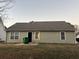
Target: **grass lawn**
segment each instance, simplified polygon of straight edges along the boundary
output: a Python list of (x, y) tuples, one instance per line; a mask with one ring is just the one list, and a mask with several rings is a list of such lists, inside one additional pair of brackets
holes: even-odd
[(7, 44), (2, 45), (1, 43), (0, 48), (0, 59), (79, 59), (79, 46), (75, 45), (71, 45), (61, 44), (41, 44), (34, 46), (32, 46), (28, 45), (30, 46), (24, 45), (14, 45), (10, 44), (12, 45), (5, 45)]

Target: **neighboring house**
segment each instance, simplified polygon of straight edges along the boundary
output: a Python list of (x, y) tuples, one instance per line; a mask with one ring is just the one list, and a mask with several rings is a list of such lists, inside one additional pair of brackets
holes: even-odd
[(23, 38), (26, 37), (30, 38), (29, 39), (29, 42), (44, 43), (70, 43), (74, 44), (76, 39), (75, 38), (75, 30), (74, 26), (69, 23), (68, 23), (64, 21), (49, 21), (47, 22), (37, 22), (23, 23), (17, 23), (13, 25), (7, 29), (7, 42), (10, 43), (22, 43), (23, 42)]
[(0, 44), (2, 42), (6, 42), (6, 34), (5, 27), (1, 18), (0, 16)]

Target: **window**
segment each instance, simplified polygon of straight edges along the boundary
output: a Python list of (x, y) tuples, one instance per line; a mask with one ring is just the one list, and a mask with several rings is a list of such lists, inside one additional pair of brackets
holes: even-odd
[(65, 32), (61, 32), (61, 40), (65, 40)]
[(15, 32), (15, 39), (19, 39), (19, 32)]
[(39, 32), (36, 32), (35, 35), (35, 39), (39, 39)]
[(11, 36), (10, 39), (19, 39), (19, 32), (11, 32)]
[(11, 32), (11, 36), (10, 39), (14, 39), (14, 32)]

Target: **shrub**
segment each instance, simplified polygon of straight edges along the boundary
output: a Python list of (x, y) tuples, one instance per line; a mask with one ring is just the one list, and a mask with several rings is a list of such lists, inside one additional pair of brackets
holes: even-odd
[(26, 44), (30, 43), (29, 42), (29, 41), (28, 37), (24, 37), (23, 39), (23, 43)]

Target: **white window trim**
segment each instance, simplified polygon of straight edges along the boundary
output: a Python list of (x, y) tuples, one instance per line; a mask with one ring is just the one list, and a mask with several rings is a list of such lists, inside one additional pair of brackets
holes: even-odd
[[(61, 31), (60, 33), (60, 40), (65, 41), (61, 39)], [(64, 32), (65, 38), (66, 41), (66, 32)]]
[[(11, 33), (10, 31), (9, 40), (17, 40), (14, 38), (15, 39), (11, 39)], [(20, 39), (20, 31), (19, 33), (18, 31), (19, 35), (18, 39)], [(14, 33), (15, 33), (15, 32), (14, 31)], [(15, 37), (15, 34), (14, 35)]]
[(38, 39), (35, 38), (36, 34), (36, 33), (35, 31), (34, 39), (36, 40), (40, 40), (40, 32), (38, 32)]
[(40, 41), (40, 31), (38, 36), (39, 38)]
[(19, 38), (17, 39), (20, 39), (20, 31), (19, 34)]

